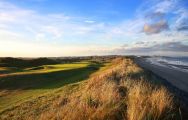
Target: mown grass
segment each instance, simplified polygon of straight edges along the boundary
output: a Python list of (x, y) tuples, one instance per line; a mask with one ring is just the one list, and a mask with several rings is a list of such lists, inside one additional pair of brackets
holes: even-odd
[[(16, 105), (17, 104), (23, 103), (25, 101), (35, 98), (40, 95), (46, 93), (51, 92), (64, 86), (65, 85), (72, 83), (78, 82), (84, 80), (88, 78), (90, 74), (96, 71), (101, 67), (103, 66), (103, 63), (94, 63), (91, 61), (81, 61), (83, 62), (78, 62), (65, 64), (47, 65), (41, 65), (43, 66), (25, 68), (21, 70), (15, 71), (17, 70), (12, 70), (7, 73), (3, 74), (0, 78), (0, 111), (3, 111)], [(11, 69), (9, 68), (7, 67), (7, 69)]]
[(15, 67), (1, 67), (0, 70), (2, 69), (3, 72), (3, 70), (8, 72), (8, 74), (4, 74), (0, 76), (4, 76), (19, 75), (30, 74), (34, 74), (47, 73), (59, 71), (66, 70), (74, 69), (78, 68), (85, 67), (89, 64), (91, 63), (89, 62), (74, 62), (76, 63), (62, 64), (49, 65), (45, 65), (34, 67), (23, 68)]
[(43, 120), (168, 120), (179, 119), (177, 116), (177, 111), (174, 103), (172, 94), (168, 92), (168, 90), (160, 84), (156, 85), (153, 81), (151, 77), (143, 70), (133, 63), (133, 61), (129, 59), (118, 58), (112, 61), (111, 64), (106, 64), (107, 66), (102, 68), (97, 72), (89, 77), (88, 81), (82, 81), (75, 83), (69, 84), (59, 88), (49, 93), (41, 95), (35, 98), (31, 99), (16, 106), (6, 110), (0, 114), (1, 119), (17, 119), (22, 120), (29, 119), (34, 120), (38, 119)]

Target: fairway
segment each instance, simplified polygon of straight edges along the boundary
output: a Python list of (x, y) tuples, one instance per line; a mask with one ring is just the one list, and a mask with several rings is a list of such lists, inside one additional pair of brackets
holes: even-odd
[(85, 80), (94, 72), (98, 70), (99, 68), (103, 66), (104, 63), (100, 63), (89, 61), (80, 61), (82, 62), (77, 62), (62, 64), (49, 65), (45, 65), (34, 67), (22, 68), (24, 69), (18, 68), (4, 67), (0, 68), (0, 111), (2, 111), (16, 105), (24, 102), (33, 98), (35, 98), (40, 95), (49, 93), (58, 89), (62, 87), (67, 84), (70, 84)]

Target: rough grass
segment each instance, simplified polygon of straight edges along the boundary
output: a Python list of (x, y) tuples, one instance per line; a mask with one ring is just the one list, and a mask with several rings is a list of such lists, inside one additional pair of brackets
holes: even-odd
[[(160, 85), (156, 85), (150, 82), (148, 75), (140, 68), (134, 64), (132, 60), (128, 59), (119, 58), (112, 61), (112, 65), (110, 67), (103, 69), (98, 72), (94, 74), (86, 81), (66, 86), (50, 94), (45, 95), (24, 103), (17, 106), (12, 109), (5, 111), (1, 114), (1, 119), (29, 119), (33, 120), (37, 119), (44, 120), (52, 119), (53, 120), (162, 120), (167, 120), (176, 119), (176, 113), (175, 106), (173, 102), (173, 97), (164, 87)], [(30, 107), (33, 110), (29, 110)]]

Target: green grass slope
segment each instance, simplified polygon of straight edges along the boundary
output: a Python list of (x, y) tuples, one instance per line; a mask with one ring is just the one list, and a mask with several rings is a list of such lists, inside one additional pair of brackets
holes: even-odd
[(46, 65), (30, 67), (22, 68), (15, 68), (12, 71), (12, 67), (0, 67), (0, 71), (2, 70), (6, 70), (9, 72), (5, 73), (0, 73), (0, 111), (3, 111), (16, 105), (36, 97), (42, 94), (51, 92), (60, 88), (68, 84), (75, 83), (86, 79), (90, 76), (89, 75), (96, 71), (101, 67), (102, 67), (104, 63), (101, 63), (89, 61), (80, 61), (82, 62), (68, 63), (64, 64)]

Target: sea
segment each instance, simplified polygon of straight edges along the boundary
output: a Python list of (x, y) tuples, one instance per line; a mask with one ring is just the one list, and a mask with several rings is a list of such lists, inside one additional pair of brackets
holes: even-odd
[(160, 65), (158, 66), (168, 67), (172, 69), (176, 69), (180, 70), (184, 72), (188, 72), (188, 57), (176, 57), (160, 56), (154, 56), (146, 58), (148, 62), (152, 63), (150, 64)]

